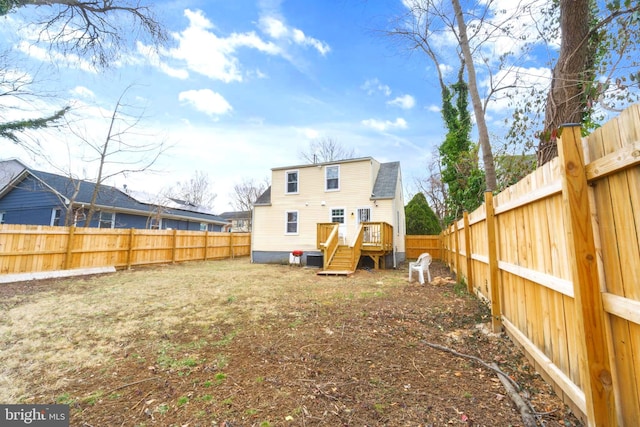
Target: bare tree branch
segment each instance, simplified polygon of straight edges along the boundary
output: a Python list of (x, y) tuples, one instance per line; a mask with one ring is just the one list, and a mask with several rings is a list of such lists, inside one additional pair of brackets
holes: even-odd
[(74, 53), (87, 58), (95, 65), (101, 67), (110, 67), (126, 47), (133, 47), (138, 40), (149, 40), (153, 46), (157, 47), (164, 44), (168, 39), (166, 31), (161, 23), (154, 15), (150, 7), (137, 0), (5, 0), (0, 3), (0, 16), (21, 8), (34, 7), (43, 12), (43, 17), (33, 23), (38, 29), (38, 42), (48, 43), (51, 48), (57, 48), (66, 53)]
[(344, 148), (335, 138), (329, 137), (322, 138), (319, 138), (311, 142), (307, 150), (299, 152), (299, 158), (309, 163), (328, 162), (347, 159), (355, 156), (354, 151)]

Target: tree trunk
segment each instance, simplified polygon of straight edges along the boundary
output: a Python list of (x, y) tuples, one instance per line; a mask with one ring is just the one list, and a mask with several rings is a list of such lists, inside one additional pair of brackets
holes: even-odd
[(557, 131), (561, 125), (569, 123), (581, 123), (585, 105), (583, 94), (583, 82), (585, 70), (591, 55), (588, 39), (589, 35), (591, 14), (588, 0), (560, 0), (560, 12), (561, 42), (558, 60), (553, 70), (551, 86), (547, 99), (545, 111), (544, 129), (540, 136), (537, 156), (539, 167), (557, 156), (557, 147), (556, 143)]
[(497, 187), (497, 181), (494, 160), (483, 108), (478, 89), (475, 69), (466, 29), (466, 24), (464, 20), (459, 0), (451, 0), (454, 10), (458, 27), (461, 48), (463, 53), (467, 70), (469, 90), (471, 98), (479, 134), (479, 142), (482, 149), (482, 154), (487, 190), (494, 191)]

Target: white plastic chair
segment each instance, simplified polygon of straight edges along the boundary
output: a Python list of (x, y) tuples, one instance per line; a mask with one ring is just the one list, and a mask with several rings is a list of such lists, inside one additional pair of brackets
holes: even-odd
[(341, 241), (343, 245), (346, 245), (347, 243), (347, 235), (346, 224), (340, 224), (338, 228), (339, 241)]
[(431, 281), (431, 277), (429, 267), (431, 263), (432, 259), (431, 255), (428, 253), (422, 253), (415, 262), (409, 262), (409, 281), (410, 283), (412, 278), (412, 274), (415, 270), (418, 274), (418, 277), (420, 284), (424, 284), (424, 272), (426, 271), (429, 284)]

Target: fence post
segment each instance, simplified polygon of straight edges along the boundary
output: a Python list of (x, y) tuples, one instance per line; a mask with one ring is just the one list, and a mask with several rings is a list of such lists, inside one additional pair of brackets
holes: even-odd
[(494, 333), (498, 333), (502, 331), (501, 310), (501, 300), (498, 263), (497, 254), (497, 246), (494, 203), (492, 192), (488, 191), (485, 194), (486, 219), (488, 256), (489, 262), (489, 286), (491, 302), (492, 328)]
[(68, 239), (67, 246), (65, 261), (64, 266), (65, 269), (71, 269), (72, 253), (73, 242), (76, 228), (75, 226), (70, 226), (69, 229)]
[(468, 292), (472, 294), (473, 292), (473, 277), (472, 268), (471, 247), (471, 243), (470, 239), (471, 237), (469, 221), (469, 216), (466, 210), (463, 215), (465, 232), (465, 248), (466, 258), (467, 278)]
[(127, 256), (127, 270), (131, 269), (133, 256), (134, 239), (135, 229), (131, 227), (129, 235), (129, 244)]
[(460, 252), (459, 235), (458, 220), (455, 220), (453, 224), (454, 226), (454, 234), (455, 238), (454, 242), (455, 252), (455, 267), (456, 277), (460, 280), (461, 273), (460, 264)]
[(174, 229), (173, 231), (173, 235), (172, 254), (172, 263), (174, 263), (176, 262), (177, 242), (177, 229)]
[(233, 240), (233, 232), (230, 232), (229, 235), (229, 250), (230, 258), (233, 259), (234, 259)]
[(207, 230), (205, 231), (204, 252), (204, 261), (206, 261), (208, 256), (208, 252), (209, 230)]
[(575, 299), (578, 330), (584, 356), (581, 372), (586, 374), (586, 378), (582, 378), (588, 417), (590, 425), (617, 425), (617, 421), (610, 363), (605, 317), (599, 280), (595, 245), (588, 194), (588, 185), (585, 172), (584, 155), (581, 143), (581, 129), (579, 125), (564, 125), (558, 143), (558, 151), (561, 167), (563, 211), (572, 275)]

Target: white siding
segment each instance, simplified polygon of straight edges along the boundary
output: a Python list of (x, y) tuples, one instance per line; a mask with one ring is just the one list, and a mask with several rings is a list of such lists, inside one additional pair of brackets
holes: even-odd
[[(394, 239), (398, 208), (401, 215), (401, 229), (402, 237), (395, 242), (398, 250), (404, 251), (404, 208), (401, 182), (398, 183), (397, 196), (396, 200), (379, 200), (377, 208), (371, 198), (371, 193), (380, 165), (375, 159), (368, 158), (356, 161), (340, 163), (340, 191), (325, 191), (325, 165), (311, 165), (294, 168), (299, 171), (299, 194), (285, 194), (285, 172), (293, 169), (276, 169), (272, 171), (271, 206), (256, 206), (254, 210), (253, 235), (253, 251), (290, 251), (295, 250), (316, 251), (316, 223), (331, 223), (331, 208), (344, 208), (347, 233), (350, 243), (356, 230), (356, 217), (358, 208), (371, 207), (371, 221), (386, 222), (394, 226)], [(298, 211), (298, 235), (285, 235), (286, 211)]]

